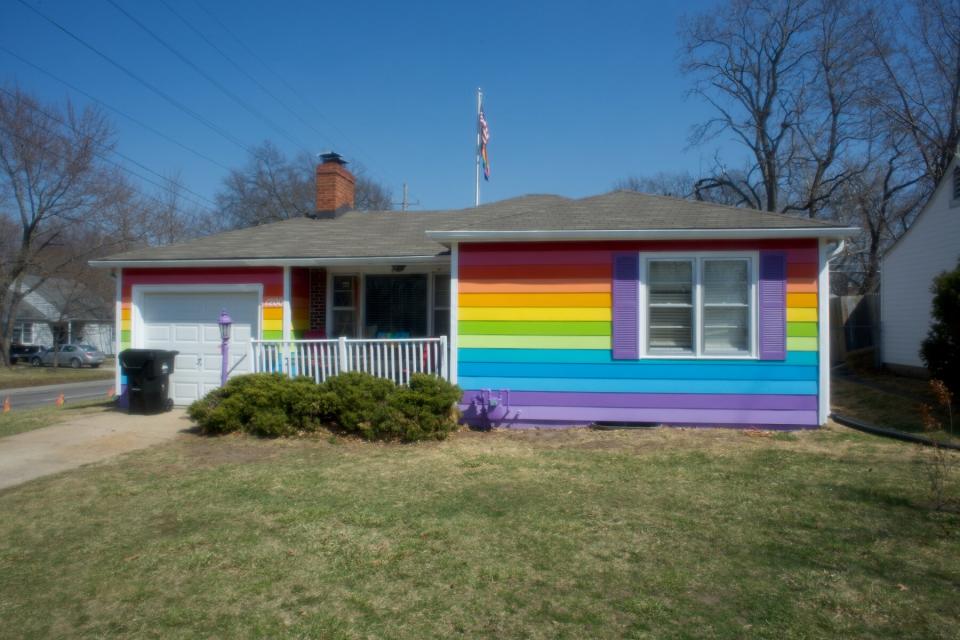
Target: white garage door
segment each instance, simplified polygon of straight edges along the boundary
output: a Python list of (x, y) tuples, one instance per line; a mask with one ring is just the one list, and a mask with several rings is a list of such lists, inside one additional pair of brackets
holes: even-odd
[(249, 357), (250, 339), (259, 334), (259, 294), (252, 292), (226, 292), (206, 291), (186, 293), (144, 292), (140, 304), (140, 314), (142, 319), (143, 341), (138, 346), (179, 351), (175, 364), (175, 371), (171, 378), (170, 395), (177, 405), (189, 404), (219, 386), (221, 371), (220, 336), (217, 321), (222, 310), (226, 309), (233, 321), (230, 345), (230, 376), (252, 372)]

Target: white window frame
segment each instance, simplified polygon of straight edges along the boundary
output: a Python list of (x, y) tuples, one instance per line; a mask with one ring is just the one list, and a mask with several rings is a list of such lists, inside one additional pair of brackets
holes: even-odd
[[(31, 321), (20, 321), (15, 324), (15, 332), (18, 327), (20, 331), (20, 337), (19, 344), (31, 345), (34, 344), (35, 333), (34, 328), (34, 323)], [(30, 339), (24, 339), (28, 335)]]
[[(639, 254), (639, 303), (638, 326), (641, 357), (646, 359), (711, 360), (755, 360), (759, 358), (758, 318), (759, 314), (758, 294), (759, 270), (759, 251), (711, 251), (709, 252), (643, 252)], [(705, 353), (703, 342), (703, 277), (704, 261), (726, 259), (748, 260), (748, 272), (750, 276), (748, 300), (748, 318), (749, 322), (748, 353)], [(648, 266), (651, 261), (675, 261), (691, 261), (693, 265), (693, 352), (651, 353), (648, 343)]]
[(429, 333), (432, 337), (436, 333), (435, 320), (435, 314), (439, 311), (445, 311), (449, 314), (451, 299), (446, 306), (439, 306), (435, 304), (436, 302), (435, 296), (436, 292), (436, 280), (443, 279), (450, 280), (450, 273), (433, 273), (429, 279), (429, 297), (428, 306), (430, 307), (429, 320)]
[[(363, 286), (364, 279), (361, 273), (354, 271), (348, 271), (332, 273), (328, 269), (328, 277), (327, 290), (328, 302), (327, 309), (329, 309), (325, 332), (328, 338), (333, 338), (334, 317), (336, 311), (352, 311), (354, 315), (354, 325), (352, 333), (346, 338), (355, 338), (359, 336), (362, 325), (361, 311), (363, 307)], [(350, 306), (334, 306), (335, 295), (334, 288), (334, 282), (336, 277), (353, 277), (354, 292), (354, 304)]]

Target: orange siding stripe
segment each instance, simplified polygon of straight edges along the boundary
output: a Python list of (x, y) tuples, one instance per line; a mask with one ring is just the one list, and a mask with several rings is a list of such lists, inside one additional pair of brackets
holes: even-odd
[(496, 280), (512, 280), (520, 276), (526, 279), (561, 279), (565, 280), (583, 278), (612, 278), (611, 264), (586, 264), (584, 265), (525, 265), (521, 267), (514, 265), (503, 265), (493, 266), (481, 265), (461, 267), (459, 275), (461, 282), (473, 280), (491, 279)]
[(791, 293), (787, 292), (787, 308), (796, 308), (800, 307), (813, 308), (817, 307), (817, 294), (813, 293)]
[(522, 293), (529, 292), (558, 293), (591, 292), (610, 293), (612, 284), (608, 278), (602, 279), (573, 279), (560, 281), (548, 279), (518, 279), (511, 281), (476, 280), (461, 282), (459, 286), (460, 291), (464, 293)]
[(612, 303), (610, 293), (499, 293), (495, 294), (485, 293), (466, 293), (459, 296), (459, 305), (465, 307), (610, 307)]

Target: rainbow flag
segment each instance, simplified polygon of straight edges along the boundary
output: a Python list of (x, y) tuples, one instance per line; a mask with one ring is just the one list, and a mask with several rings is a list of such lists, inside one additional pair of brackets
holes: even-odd
[(490, 172), (490, 168), (487, 149), (490, 135), (488, 126), (483, 109), (481, 104), (478, 119), (478, 124), (480, 144), (480, 155), (482, 160), (484, 179), (489, 182)]

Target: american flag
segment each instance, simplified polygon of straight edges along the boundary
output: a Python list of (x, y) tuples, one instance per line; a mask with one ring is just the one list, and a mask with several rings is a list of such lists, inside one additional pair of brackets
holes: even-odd
[(489, 182), (490, 172), (490, 167), (488, 158), (487, 147), (490, 136), (488, 126), (482, 105), (479, 112), (478, 124), (480, 143), (480, 155), (482, 159), (483, 167), (484, 179)]

